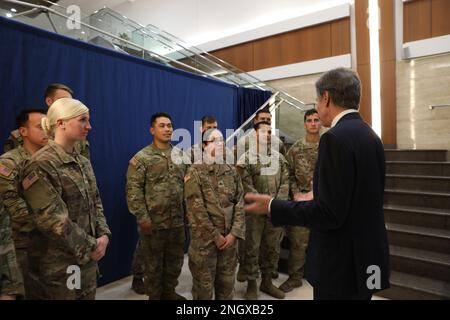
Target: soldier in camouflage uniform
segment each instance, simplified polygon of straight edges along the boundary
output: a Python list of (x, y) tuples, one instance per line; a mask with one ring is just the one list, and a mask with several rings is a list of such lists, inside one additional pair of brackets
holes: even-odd
[[(304, 124), (306, 132), (305, 138), (297, 141), (290, 149), (287, 154), (287, 158), (290, 169), (290, 181), (291, 199), (296, 201), (301, 193), (309, 192), (313, 189), (311, 185), (317, 156), (320, 137), (320, 122), (317, 111), (313, 109), (307, 111), (304, 116)], [(302, 280), (304, 272), (305, 256), (309, 238), (309, 231), (307, 228), (295, 226), (288, 226), (286, 229), (290, 244), (288, 263), (288, 270), (289, 278), (279, 288), (285, 292), (289, 292), (302, 285)]]
[(52, 104), (41, 124), (47, 133), (54, 133), (55, 141), (49, 140), (47, 145), (35, 153), (24, 171), (24, 179), (22, 183), (25, 199), (32, 210), (32, 218), (36, 228), (31, 233), (28, 253), (30, 282), (27, 288), (27, 298), (32, 299), (95, 299), (97, 274), (98, 270), (97, 262), (104, 256), (111, 234), (107, 225), (94, 173), (90, 162), (84, 157), (79, 155), (74, 148), (75, 141), (85, 139), (90, 129), (88, 108), (77, 100), (62, 98)]
[(183, 263), (185, 234), (184, 224), (183, 181), (188, 165), (178, 162), (174, 162), (174, 158), (184, 156), (181, 150), (171, 146), (170, 142), (173, 130), (170, 116), (165, 113), (152, 114), (150, 131), (154, 138), (153, 143), (140, 151), (130, 160), (127, 175), (127, 187), (126, 194), (129, 211), (136, 216), (139, 229), (142, 254), (145, 258), (145, 287), (150, 300), (181, 300), (185, 298), (175, 292)]
[[(250, 132), (238, 140), (237, 144), (234, 147), (234, 154), (236, 162), (240, 159), (244, 159), (243, 156), (245, 152), (250, 151), (256, 152), (255, 148), (257, 144), (256, 139), (256, 133), (253, 128)], [(238, 242), (239, 264), (239, 268), (237, 276), (237, 281), (243, 282), (247, 280), (247, 276), (245, 275), (244, 270), (241, 266), (241, 261), (243, 261), (246, 252), (245, 247), (245, 240), (239, 240)], [(262, 122), (267, 122), (271, 123), (272, 116), (270, 112), (266, 109), (262, 109), (257, 112), (253, 120), (253, 125)], [(284, 144), (281, 139), (274, 135), (272, 135), (271, 140), (272, 141), (271, 146), (273, 147), (278, 146), (276, 151), (277, 151), (284, 156), (286, 153), (286, 149)], [(275, 270), (272, 276), (274, 278), (278, 278), (278, 272), (279, 271)]]
[(11, 226), (9, 216), (3, 205), (3, 202), (0, 196), (0, 300), (12, 300), (24, 295), (23, 279), (21, 273), (17, 264), (14, 246), (11, 233)]
[(22, 182), (23, 178), (23, 170), (33, 154), (41, 148), (47, 143), (48, 139), (41, 126), (41, 120), (45, 115), (45, 110), (31, 109), (22, 111), (17, 118), (17, 125), (24, 142), (23, 145), (16, 148), (6, 153), (0, 157), (0, 195), (4, 200), (5, 207), (10, 215), (14, 242), (18, 264), (25, 282), (25, 288), (27, 284), (28, 266), (27, 250), (29, 242), (29, 232), (33, 230), (33, 224), (31, 218), (31, 214), (23, 196)]
[[(186, 151), (187, 154), (191, 156), (191, 162), (192, 164), (197, 163), (202, 163), (202, 153), (203, 155), (202, 141), (199, 142), (191, 146), (191, 148)], [(218, 125), (217, 120), (214, 116), (203, 116), (201, 119), (202, 125), (200, 128), (201, 137), (204, 133), (205, 132), (210, 129), (217, 129)]]
[[(61, 98), (72, 98), (73, 92), (70, 88), (62, 84), (54, 83), (47, 86), (45, 93), (45, 102), (48, 108), (56, 101)], [(5, 153), (23, 144), (23, 140), (20, 134), (18, 128), (10, 133), (10, 135), (4, 143), (4, 151)], [(82, 141), (77, 141), (75, 144), (75, 148), (78, 153), (84, 156), (88, 159), (90, 159), (90, 155), (89, 144), (87, 140)]]
[[(257, 291), (256, 280), (261, 269), (262, 281), (259, 290), (281, 300), (285, 297), (285, 293), (272, 284), (272, 274), (277, 270), (280, 253), (280, 245), (283, 234), (283, 228), (273, 226), (268, 217), (257, 215), (246, 215), (246, 226), (245, 255), (241, 265), (248, 280), (246, 299), (253, 300), (257, 299)], [(250, 150), (245, 153), (238, 163), (237, 168), (242, 178), (245, 193), (249, 192), (267, 194), (281, 200), (287, 200), (289, 196), (289, 174), (286, 159), (280, 154), (270, 148), (271, 136), (271, 127), (269, 122), (260, 122), (254, 126), (257, 139), (257, 148), (256, 152)]]
[(243, 209), (243, 189), (241, 180), (234, 166), (224, 163), (224, 153), (223, 138), (219, 130), (212, 129), (205, 132), (202, 138), (205, 155), (203, 164), (195, 164), (190, 167), (185, 178), (185, 196), (188, 220), (191, 230), (191, 243), (189, 249), (189, 266), (193, 279), (192, 295), (194, 300), (211, 300), (214, 294), (216, 300), (229, 300), (233, 298), (237, 257), (236, 239), (245, 239), (245, 217)]

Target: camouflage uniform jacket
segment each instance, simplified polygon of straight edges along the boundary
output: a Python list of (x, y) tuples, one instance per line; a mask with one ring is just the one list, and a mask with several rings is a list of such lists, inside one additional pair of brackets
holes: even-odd
[(31, 156), (20, 144), (18, 147), (4, 154), (0, 158), (0, 195), (3, 199), (5, 207), (9, 213), (11, 221), (15, 247), (20, 249), (28, 247), (29, 237), (29, 232), (33, 230), (33, 225), (30, 211), (24, 198), (22, 186), (23, 174), (24, 168), (31, 158)]
[(236, 238), (245, 239), (245, 216), (243, 208), (244, 204), (242, 183), (239, 175), (233, 166), (226, 164), (215, 164), (211, 165), (203, 164), (194, 164), (189, 169), (185, 179), (185, 195), (187, 211), (187, 215), (192, 231), (193, 237), (199, 237), (203, 239), (206, 246), (217, 238), (220, 234), (225, 235), (232, 233)]
[(3, 205), (1, 198), (0, 199), (0, 295), (24, 295), (23, 278), (17, 263), (13, 241), (11, 235), (11, 228), (9, 216)]
[(127, 181), (126, 194), (129, 211), (136, 216), (138, 223), (147, 219), (152, 220), (152, 227), (158, 230), (184, 226), (184, 213), (183, 190), (184, 186), (183, 181), (187, 168), (187, 164), (175, 164), (172, 159), (174, 156), (186, 157), (181, 150), (171, 146), (171, 150), (172, 156), (167, 156), (153, 144), (152, 144), (139, 151), (130, 161), (127, 173)]
[(30, 269), (40, 270), (50, 263), (55, 263), (55, 256), (60, 263), (84, 265), (91, 260), (90, 256), (96, 245), (96, 239), (105, 234), (111, 239), (111, 234), (106, 221), (94, 173), (90, 162), (84, 157), (76, 153), (68, 154), (61, 146), (50, 140), (47, 145), (35, 153), (24, 171), (25, 178), (22, 183), (25, 198), (33, 213), (33, 220), (36, 226), (36, 230), (32, 232), (29, 250), (29, 257)]
[(319, 143), (312, 143), (306, 142), (305, 138), (303, 138), (294, 143), (287, 153), (286, 158), (289, 164), (290, 174), (289, 172), (290, 180), (290, 186), (291, 194), (302, 192), (309, 192), (311, 189), (311, 184), (317, 158)]
[[(249, 192), (256, 193), (267, 194), (280, 200), (287, 200), (289, 196), (289, 175), (288, 164), (284, 156), (273, 150), (269, 155), (262, 155), (247, 151), (242, 157), (237, 165), (237, 169), (241, 176), (245, 193)], [(272, 158), (279, 162), (274, 166), (274, 169), (278, 165), (277, 171), (264, 173), (263, 168), (269, 168), (271, 165), (271, 160)]]
[[(10, 135), (6, 141), (4, 143), (4, 151), (5, 153), (9, 151), (14, 149), (20, 145), (23, 145), (23, 139), (20, 134), (18, 130), (18, 128), (10, 133)], [(83, 141), (77, 141), (75, 144), (75, 148), (76, 152), (82, 155), (88, 159), (90, 160), (90, 146), (89, 142), (87, 140)]]

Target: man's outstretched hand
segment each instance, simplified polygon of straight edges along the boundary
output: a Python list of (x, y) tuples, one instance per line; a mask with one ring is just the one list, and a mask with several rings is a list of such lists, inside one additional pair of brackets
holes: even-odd
[(261, 214), (266, 215), (270, 215), (269, 208), (269, 203), (272, 198), (271, 196), (267, 195), (252, 193), (247, 193), (244, 197), (245, 201), (250, 204), (244, 205), (244, 209), (246, 213)]

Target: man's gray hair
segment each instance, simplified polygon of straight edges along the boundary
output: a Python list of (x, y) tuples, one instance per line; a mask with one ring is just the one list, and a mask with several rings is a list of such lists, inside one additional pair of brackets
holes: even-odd
[(325, 73), (316, 81), (316, 89), (318, 96), (322, 96), (325, 91), (328, 91), (331, 100), (334, 104), (343, 108), (359, 110), (359, 108), (361, 93), (361, 83), (357, 74), (352, 70), (345, 68), (336, 68)]

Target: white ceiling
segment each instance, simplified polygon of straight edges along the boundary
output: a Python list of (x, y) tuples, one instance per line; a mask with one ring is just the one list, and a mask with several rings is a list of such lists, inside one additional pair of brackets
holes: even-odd
[(89, 14), (102, 7), (106, 6), (137, 22), (145, 25), (152, 24), (179, 37), (189, 43), (197, 45), (292, 18), (345, 3), (353, 2), (354, 0), (250, 0), (101, 0), (97, 1), (87, 0), (60, 0), (60, 4), (67, 6), (71, 4), (79, 5), (84, 14)]

